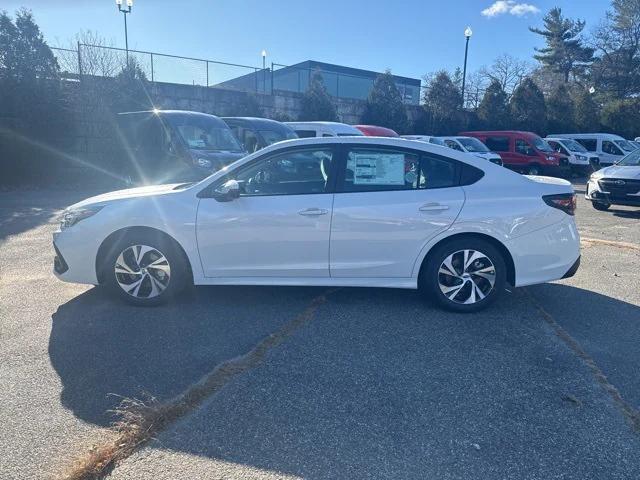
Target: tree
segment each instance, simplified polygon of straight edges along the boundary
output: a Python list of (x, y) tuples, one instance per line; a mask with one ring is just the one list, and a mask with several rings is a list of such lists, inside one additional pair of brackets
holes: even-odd
[(613, 11), (608, 12), (605, 20), (596, 31), (593, 39), (598, 55), (591, 68), (591, 73), (595, 84), (598, 91), (607, 93), (615, 98), (621, 99), (628, 96), (640, 94), (640, 0), (612, 0)]
[(338, 119), (335, 107), (326, 89), (321, 72), (316, 70), (312, 73), (308, 90), (304, 94), (301, 101), (301, 112), (299, 118), (302, 121), (337, 121)]
[(408, 126), (408, 119), (406, 109), (401, 94), (396, 85), (395, 80), (391, 72), (387, 70), (384, 74), (378, 75), (374, 82), (365, 106), (361, 121), (366, 124), (370, 124), (382, 126), (390, 128), (400, 133), (406, 133)]
[(548, 98), (546, 103), (547, 107), (547, 125), (548, 131), (555, 132), (570, 132), (575, 130), (575, 119), (573, 98), (570, 95), (569, 90), (563, 83), (554, 90)]
[(113, 89), (111, 97), (111, 108), (114, 113), (142, 110), (148, 110), (153, 108), (153, 102), (150, 95), (149, 83), (144, 72), (134, 57), (130, 57), (128, 62), (114, 78)]
[(572, 95), (574, 104), (574, 123), (578, 131), (586, 133), (591, 133), (599, 130), (599, 117), (598, 106), (594, 100), (592, 94), (585, 89), (580, 88), (574, 90)]
[(583, 45), (581, 34), (585, 26), (585, 21), (569, 19), (563, 16), (561, 8), (555, 7), (548, 12), (543, 19), (544, 29), (530, 27), (530, 31), (543, 37), (547, 47), (534, 49), (539, 53), (533, 57), (540, 62), (547, 68), (554, 72), (562, 74), (565, 84), (569, 82), (570, 74), (584, 71), (585, 67), (592, 61), (594, 50)]
[(27, 180), (27, 176), (51, 177), (50, 172), (61, 158), (57, 153), (63, 133), (68, 130), (67, 120), (68, 116), (66, 101), (60, 80), (58, 64), (51, 50), (46, 43), (30, 11), (23, 9), (16, 12), (15, 21), (5, 12), (0, 12), (0, 118), (0, 133), (4, 138), (0, 138), (0, 179), (7, 180), (13, 175), (13, 180)]
[(462, 99), (460, 90), (456, 85), (448, 72), (444, 71), (440, 71), (435, 74), (427, 85), (427, 89), (424, 98), (424, 106), (432, 120), (429, 132), (436, 135), (449, 135), (457, 133), (463, 125), (461, 112), (462, 106)]
[(640, 135), (640, 98), (631, 98), (620, 100), (613, 100), (605, 104), (602, 109), (601, 120), (602, 125), (606, 131), (620, 135), (626, 138), (634, 138)]
[(508, 54), (504, 54), (496, 58), (490, 68), (484, 67), (481, 70), (481, 74), (485, 77), (488, 82), (497, 81), (509, 96), (515, 90), (523, 79), (528, 76), (531, 70), (531, 66), (528, 62), (518, 59)]
[(477, 113), (480, 120), (484, 128), (493, 129), (503, 129), (508, 127), (509, 121), (509, 108), (507, 95), (498, 81), (494, 80), (486, 90), (483, 98), (478, 108)]
[(510, 100), (510, 111), (512, 120), (516, 127), (525, 130), (532, 131), (538, 133), (543, 133), (545, 129), (546, 111), (546, 106), (544, 96), (542, 92), (530, 78), (526, 78), (522, 82), (515, 90)]

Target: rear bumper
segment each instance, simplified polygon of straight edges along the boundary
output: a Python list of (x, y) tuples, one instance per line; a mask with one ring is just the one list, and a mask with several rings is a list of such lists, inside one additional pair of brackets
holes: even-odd
[(568, 278), (573, 277), (579, 268), (581, 259), (580, 255), (578, 258), (571, 267), (565, 274), (562, 278), (564, 279)]

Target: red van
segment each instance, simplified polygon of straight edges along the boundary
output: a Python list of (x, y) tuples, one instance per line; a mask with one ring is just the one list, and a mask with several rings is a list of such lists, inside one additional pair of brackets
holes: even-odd
[(399, 137), (398, 133), (391, 129), (385, 127), (370, 125), (354, 125), (354, 127), (361, 131), (365, 136), (388, 137)]
[(532, 175), (546, 174), (551, 175), (563, 175), (569, 172), (569, 162), (567, 157), (556, 152), (540, 137), (534, 133), (523, 131), (473, 131), (471, 132), (462, 132), (458, 135), (475, 137), (481, 141), (492, 151), (499, 153), (502, 159), (504, 166), (516, 171)]

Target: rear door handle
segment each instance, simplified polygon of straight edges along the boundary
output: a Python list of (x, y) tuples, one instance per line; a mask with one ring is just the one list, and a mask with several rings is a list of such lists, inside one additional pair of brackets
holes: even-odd
[(309, 208), (302, 210), (298, 211), (299, 216), (300, 215), (307, 216), (315, 216), (324, 215), (328, 213), (328, 210), (324, 209), (314, 208)]
[(422, 205), (419, 209), (419, 211), (423, 212), (440, 211), (448, 210), (450, 206), (437, 203), (429, 203)]

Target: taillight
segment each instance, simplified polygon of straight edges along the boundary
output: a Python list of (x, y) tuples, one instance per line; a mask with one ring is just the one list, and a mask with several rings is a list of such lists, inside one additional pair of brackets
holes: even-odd
[(575, 194), (566, 193), (568, 194), (564, 194), (546, 195), (542, 197), (545, 203), (550, 206), (559, 209), (570, 215), (574, 216), (577, 205), (576, 198)]

